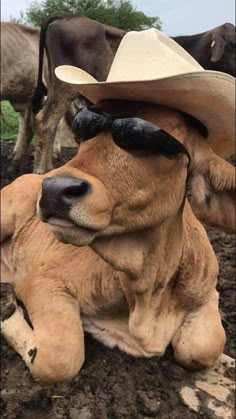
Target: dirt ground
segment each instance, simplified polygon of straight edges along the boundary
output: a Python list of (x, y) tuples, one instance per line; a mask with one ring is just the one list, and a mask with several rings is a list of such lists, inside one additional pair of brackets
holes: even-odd
[[(14, 419), (140, 419), (151, 418), (166, 419), (171, 418), (176, 419), (215, 418), (204, 406), (198, 414), (189, 410), (184, 404), (178, 393), (179, 388), (191, 381), (192, 374), (174, 363), (170, 348), (163, 358), (141, 359), (136, 359), (116, 349), (110, 350), (94, 340), (91, 336), (86, 335), (85, 343), (86, 351), (86, 361), (80, 373), (72, 382), (47, 386), (42, 386), (34, 382), (20, 358), (7, 344), (2, 338), (1, 345), (1, 397), (0, 402), (1, 418)], [(227, 341), (225, 349), (226, 354), (235, 358), (235, 237), (209, 230), (209, 237), (217, 255), (220, 266), (220, 273), (217, 287), (220, 294), (220, 305), (224, 327), (227, 335)], [(18, 175), (31, 172), (33, 159), (32, 155), (33, 149), (31, 148), (18, 172), (13, 174), (8, 171), (8, 157), (12, 148), (13, 144), (4, 142), (1, 146), (1, 182), (3, 186), (9, 183)], [(72, 157), (75, 149), (63, 149), (58, 165), (62, 164)]]

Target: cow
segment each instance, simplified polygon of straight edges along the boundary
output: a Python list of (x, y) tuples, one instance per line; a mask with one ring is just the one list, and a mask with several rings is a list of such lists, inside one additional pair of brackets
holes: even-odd
[(235, 51), (236, 53), (235, 26), (228, 22), (213, 29), (203, 33), (187, 36), (177, 36), (172, 38), (178, 43), (201, 64), (204, 69), (225, 72), (235, 77), (236, 73), (236, 58)]
[[(86, 17), (70, 15), (66, 17), (50, 16), (43, 24), (41, 28), (40, 39), (39, 64), (38, 82), (33, 99), (33, 107), (35, 112), (38, 112), (35, 119), (35, 127), (36, 147), (34, 165), (34, 172), (39, 173), (44, 173), (53, 168), (52, 159), (52, 146), (57, 125), (62, 116), (66, 113), (71, 103), (77, 96), (73, 90), (56, 79), (54, 72), (56, 66), (63, 64), (71, 64), (79, 66), (99, 80), (103, 80), (106, 78), (118, 46), (126, 31), (107, 25), (102, 24)], [(46, 50), (49, 66), (49, 81), (47, 95), (47, 99), (42, 107), (43, 90), (42, 92), (42, 71), (44, 50)]]
[[(31, 101), (32, 95), (37, 84), (38, 66), (38, 59), (39, 39), (40, 29), (12, 22), (1, 22), (1, 100), (8, 100), (11, 104), (16, 112), (19, 112), (19, 128), (16, 143), (12, 153), (13, 162), (18, 162), (26, 150), (33, 136), (34, 129), (33, 126), (33, 117)], [(45, 83), (46, 77), (47, 60), (45, 56), (44, 66), (42, 76)], [(45, 95), (46, 93), (43, 82), (42, 87)]]
[(10, 344), (21, 356), (35, 379), (45, 383), (72, 379), (79, 371), (85, 359), (84, 329), (110, 348), (116, 346), (134, 356), (161, 356), (171, 342), (176, 361), (187, 368), (194, 369), (211, 366), (223, 351), (225, 338), (218, 308), (218, 294), (216, 290), (218, 263), (204, 228), (194, 214), (186, 195), (187, 189), (191, 188), (192, 201), (197, 207), (198, 217), (208, 224), (230, 232), (234, 231), (234, 197), (235, 187), (234, 168), (215, 153), (206, 140), (207, 134), (203, 126), (182, 112), (159, 105), (138, 102), (106, 100), (97, 104), (94, 112), (116, 115), (127, 114), (159, 126), (173, 138), (178, 138), (178, 143), (169, 141), (167, 146), (157, 152), (151, 149), (138, 150), (117, 144), (109, 132), (98, 133), (90, 140), (81, 143), (76, 156), (63, 166), (44, 175), (30, 174), (19, 177), (1, 191), (2, 213), (1, 239), (2, 247), (2, 279), (15, 284), (16, 297), (25, 305), (29, 318), (28, 323), (13, 298), (9, 306), (11, 312), (2, 323), (2, 333)]
[[(1, 66), (1, 100), (8, 100), (11, 104), (16, 112), (19, 112), (19, 126), (16, 143), (9, 159), (11, 158), (11, 169), (17, 170), (20, 161), (24, 155), (34, 135), (34, 115), (32, 109), (32, 96), (37, 85), (38, 69), (39, 40), (40, 28), (36, 28), (20, 24), (9, 22), (1, 22), (1, 51), (2, 55)], [(53, 155), (57, 156), (60, 152), (62, 144), (68, 146), (70, 139), (70, 145), (75, 146), (74, 138), (72, 134), (68, 129), (68, 121), (73, 111), (74, 104), (71, 104), (70, 108), (64, 118), (62, 118), (57, 127), (55, 141), (53, 145)], [(47, 96), (48, 73), (47, 58), (45, 54), (42, 68), (41, 91)], [(3, 117), (2, 111), (0, 116)]]

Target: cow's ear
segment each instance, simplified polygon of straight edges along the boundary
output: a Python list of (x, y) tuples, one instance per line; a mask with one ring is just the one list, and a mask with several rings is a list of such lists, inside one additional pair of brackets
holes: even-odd
[(225, 41), (223, 38), (222, 33), (222, 28), (215, 31), (214, 31), (211, 44), (211, 60), (212, 62), (216, 62), (220, 60), (221, 59), (223, 55), (226, 42)]
[(213, 151), (208, 150), (206, 154), (202, 153), (200, 158), (194, 168), (191, 176), (189, 180), (190, 190), (190, 203), (193, 210), (198, 219), (205, 224), (219, 229), (232, 234), (235, 230), (235, 167), (217, 155)]

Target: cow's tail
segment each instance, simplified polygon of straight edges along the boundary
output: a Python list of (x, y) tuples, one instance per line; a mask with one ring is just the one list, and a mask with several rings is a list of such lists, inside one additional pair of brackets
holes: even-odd
[(39, 112), (43, 105), (44, 98), (47, 94), (47, 89), (43, 82), (43, 62), (45, 46), (45, 42), (47, 29), (49, 24), (53, 22), (55, 20), (65, 17), (65, 15), (56, 14), (53, 15), (51, 15), (43, 21), (40, 32), (39, 49), (39, 58), (38, 73), (37, 84), (31, 99), (32, 107), (33, 111), (35, 114)]

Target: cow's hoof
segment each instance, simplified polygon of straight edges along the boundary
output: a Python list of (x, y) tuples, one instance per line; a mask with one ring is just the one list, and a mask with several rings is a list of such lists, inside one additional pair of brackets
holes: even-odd
[(14, 289), (13, 285), (9, 283), (1, 283), (0, 290), (1, 312), (0, 310), (1, 316), (1, 320), (4, 321), (11, 317), (14, 313), (16, 309), (16, 301)]

